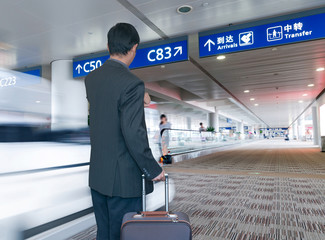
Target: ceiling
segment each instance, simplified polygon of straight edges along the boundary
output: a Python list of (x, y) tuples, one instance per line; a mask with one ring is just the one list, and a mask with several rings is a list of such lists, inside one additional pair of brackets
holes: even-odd
[[(208, 107), (219, 107), (224, 114), (246, 121), (251, 124), (262, 123), (275, 127), (280, 126), (287, 126), (296, 118), (324, 87), (324, 73), (314, 72), (317, 67), (325, 65), (325, 58), (324, 40), (281, 46), (275, 51), (269, 48), (238, 53), (228, 54), (225, 62), (218, 61), (213, 57), (199, 59), (197, 49), (197, 32), (209, 29), (224, 27), (230, 24), (238, 24), (321, 7), (325, 7), (325, 0), (198, 0), (194, 1), (178, 0), (68, 0), (1, 0), (0, 17), (0, 67), (12, 69), (49, 63), (58, 59), (71, 59), (76, 56), (105, 50), (106, 42), (106, 34), (109, 28), (117, 22), (128, 22), (133, 24), (139, 32), (142, 43), (165, 38), (186, 35), (194, 36), (191, 41), (191, 54), (192, 61), (168, 65), (164, 68), (154, 67), (133, 71), (148, 83), (156, 83), (160, 87), (179, 96), (177, 100)], [(176, 12), (176, 7), (185, 4), (193, 6), (193, 12), (187, 15), (181, 15)], [(308, 83), (315, 83), (315, 88), (307, 88)], [(249, 95), (242, 92), (246, 89), (250, 89)], [(306, 98), (301, 96), (307, 92)], [(251, 102), (249, 98), (256, 98)]]
[[(49, 64), (52, 60), (63, 59), (70, 59), (76, 56), (104, 50), (106, 45), (106, 34), (109, 28), (118, 22), (129, 22), (136, 26), (143, 43), (161, 38), (161, 31), (167, 38), (225, 26), (280, 15), (325, 6), (325, 0), (241, 0), (198, 0), (194, 1), (184, 0), (71, 0), (1, 0), (0, 17), (0, 47), (5, 44), (4, 50), (0, 50), (0, 67), (17, 68), (42, 64)], [(194, 7), (192, 14), (181, 15), (176, 12), (176, 8), (184, 4), (188, 4)], [(206, 7), (202, 3), (209, 3)], [(157, 29), (161, 30), (157, 34)]]
[[(268, 125), (274, 127), (280, 127), (289, 126), (317, 96), (325, 87), (325, 76), (324, 72), (317, 72), (316, 68), (325, 66), (325, 39), (314, 41), (282, 46), (274, 48), (268, 48), (231, 54), (227, 54), (225, 61), (219, 61), (214, 57), (199, 59), (199, 63), (219, 82)], [(314, 87), (308, 87), (309, 84), (314, 84)], [(244, 90), (249, 90), (249, 93), (244, 93)], [(256, 99), (253, 101), (249, 100), (252, 98)]]

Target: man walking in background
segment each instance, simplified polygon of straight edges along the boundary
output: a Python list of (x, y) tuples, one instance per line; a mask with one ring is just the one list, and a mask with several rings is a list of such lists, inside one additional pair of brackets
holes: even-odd
[(97, 240), (120, 240), (120, 231), (123, 215), (128, 212), (134, 212), (141, 211), (141, 198), (142, 188), (141, 175), (145, 174), (147, 181), (147, 194), (153, 191), (153, 181), (159, 181), (164, 180), (164, 172), (153, 157), (148, 142), (144, 113), (144, 98), (145, 90), (143, 82), (130, 72), (129, 67), (135, 56), (140, 39), (136, 30), (132, 25), (125, 23), (119, 23), (110, 29), (107, 36), (110, 59), (87, 76), (85, 81), (87, 96), (90, 106), (90, 127), (91, 149), (89, 183), (98, 230), (97, 235)]

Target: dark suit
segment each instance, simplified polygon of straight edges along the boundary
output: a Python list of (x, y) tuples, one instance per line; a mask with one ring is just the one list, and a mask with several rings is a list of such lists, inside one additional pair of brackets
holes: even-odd
[[(90, 73), (87, 77), (85, 81), (87, 96), (90, 106), (90, 127), (91, 149), (89, 180), (89, 185), (93, 191), (93, 199), (101, 196), (107, 200), (108, 211), (110, 211), (111, 206), (108, 202), (113, 197), (138, 201), (141, 196), (141, 175), (145, 174), (147, 180), (147, 193), (153, 192), (153, 184), (151, 180), (160, 174), (162, 170), (152, 155), (148, 142), (146, 127), (144, 116), (144, 83), (133, 74), (129, 70), (123, 63), (112, 60), (108, 60), (99, 68)], [(114, 206), (118, 208), (118, 201), (116, 201)], [(110, 221), (121, 221), (118, 219), (110, 219)], [(94, 207), (96, 216), (96, 205)]]

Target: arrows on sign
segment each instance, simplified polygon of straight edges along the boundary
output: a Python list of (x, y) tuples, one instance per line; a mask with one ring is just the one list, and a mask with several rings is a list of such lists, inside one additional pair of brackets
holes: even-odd
[(81, 71), (82, 67), (79, 63), (77, 67), (76, 68), (76, 69), (78, 72), (79, 75), (80, 73), (80, 69)]
[(179, 47), (175, 47), (174, 50), (177, 50), (174, 54), (175, 57), (177, 54), (177, 53), (181, 53), (179, 54), (182, 55), (182, 46), (177, 46)]
[(208, 40), (204, 45), (205, 48), (208, 44), (208, 50), (210, 53), (211, 49), (211, 44), (214, 45), (215, 45), (215, 41), (214, 43), (211, 39), (208, 39)]

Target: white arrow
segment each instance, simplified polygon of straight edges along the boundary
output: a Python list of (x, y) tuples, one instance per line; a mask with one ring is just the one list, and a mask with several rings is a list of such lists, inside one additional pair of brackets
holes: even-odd
[(174, 50), (176, 50), (177, 48), (177, 50), (174, 54), (175, 57), (177, 55), (177, 53), (181, 53), (179, 54), (182, 55), (182, 46), (177, 46), (179, 47), (175, 47)]
[(82, 67), (79, 63), (77, 67), (76, 68), (76, 69), (78, 72), (79, 75), (80, 73), (80, 69), (81, 71)]
[(210, 39), (208, 39), (208, 40), (204, 45), (205, 48), (208, 44), (208, 50), (210, 53), (211, 49), (211, 44), (214, 45), (216, 44)]

